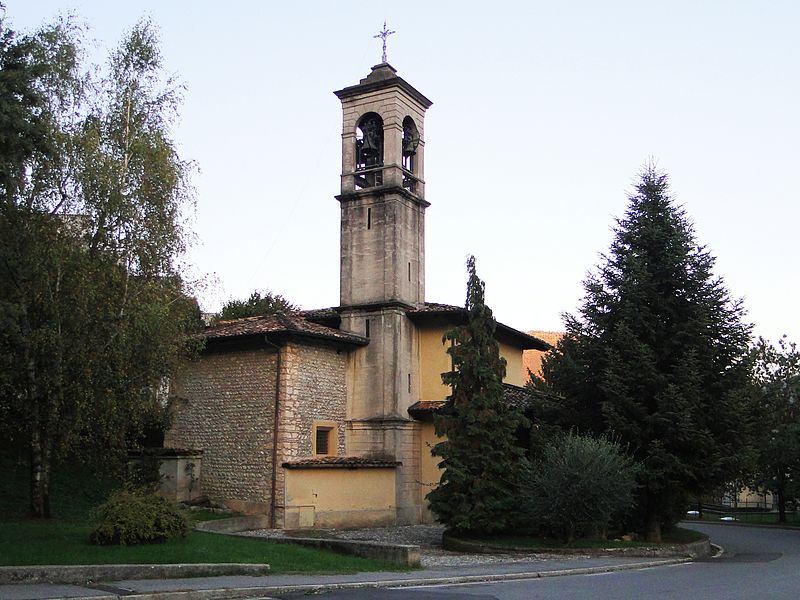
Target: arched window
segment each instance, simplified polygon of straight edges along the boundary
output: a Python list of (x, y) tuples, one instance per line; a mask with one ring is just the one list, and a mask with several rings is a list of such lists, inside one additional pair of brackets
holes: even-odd
[(357, 189), (382, 185), (382, 172), (380, 168), (383, 164), (384, 140), (383, 120), (378, 114), (371, 112), (362, 116), (358, 123), (356, 131), (356, 169), (357, 173), (355, 179)]
[(403, 121), (403, 130), (402, 153), (403, 168), (413, 173), (414, 171), (414, 159), (420, 139), (418, 130), (414, 121), (410, 116), (406, 116)]
[(420, 137), (419, 132), (414, 121), (410, 116), (406, 116), (403, 121), (402, 155), (403, 179), (403, 187), (413, 193), (417, 191), (416, 157), (417, 149), (419, 145)]

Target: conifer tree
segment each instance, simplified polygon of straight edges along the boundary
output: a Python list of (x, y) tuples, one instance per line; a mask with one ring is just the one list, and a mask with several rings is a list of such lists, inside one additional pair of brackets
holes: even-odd
[(484, 282), (477, 277), (474, 257), (470, 257), (467, 263), (469, 276), (466, 301), (467, 323), (445, 333), (443, 343), (451, 343), (447, 350), (452, 359), (453, 370), (442, 375), (443, 382), (453, 389), (448, 401), (435, 417), (436, 434), (445, 439), (434, 447), (432, 454), (442, 458), (440, 465), (443, 470), (439, 486), (428, 495), (431, 507), (440, 521), (453, 531), (486, 534), (509, 529), (513, 525), (515, 493), (524, 460), (523, 450), (516, 444), (515, 433), (525, 419), (517, 410), (504, 405), (502, 381), (506, 371), (506, 360), (500, 356), (498, 344), (494, 337), (496, 323), (491, 310), (484, 302)]
[(692, 223), (670, 197), (667, 176), (651, 166), (644, 168), (624, 218), (618, 220), (611, 249), (585, 283), (585, 296), (577, 316), (565, 316), (566, 334), (550, 358), (544, 360), (543, 373), (548, 386), (563, 397), (556, 419), (560, 425), (596, 434), (608, 434), (628, 447), (642, 464), (638, 525), (652, 542), (660, 540), (662, 525), (670, 526), (682, 516), (687, 495), (706, 493), (737, 475), (738, 454), (747, 443), (746, 391), (749, 380), (748, 344), (751, 327), (743, 322), (744, 311), (740, 301), (732, 301), (721, 279), (713, 275), (714, 257), (695, 241)]

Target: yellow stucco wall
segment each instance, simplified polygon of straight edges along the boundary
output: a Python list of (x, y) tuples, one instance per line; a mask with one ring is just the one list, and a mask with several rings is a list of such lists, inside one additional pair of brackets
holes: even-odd
[[(450, 388), (442, 383), (441, 374), (451, 369), (450, 358), (446, 351), (446, 346), (441, 342), (447, 327), (419, 327), (421, 381), (420, 400), (445, 400), (450, 393)], [(526, 379), (526, 372), (523, 365), (523, 351), (507, 344), (500, 343), (500, 354), (507, 360), (507, 370), (504, 382), (523, 387)]]
[(451, 363), (450, 358), (446, 351), (446, 346), (442, 343), (445, 327), (419, 328), (419, 337), (421, 380), (420, 400), (445, 400), (450, 393), (450, 388), (442, 383), (441, 374), (451, 370)]
[(286, 469), (285, 474), (286, 495), (285, 518), (285, 527), (289, 529), (311, 527), (329, 528), (375, 526), (393, 524), (396, 517), (395, 484), (395, 468), (368, 468), (354, 469), (324, 468), (320, 469)]
[(438, 465), (442, 457), (435, 457), (430, 454), (433, 447), (443, 439), (435, 436), (434, 426), (433, 422), (422, 422), (419, 430), (421, 455), (420, 460), (420, 482), (423, 488), (423, 497), (439, 483), (441, 475), (441, 471)]
[(436, 436), (433, 421), (421, 422), (418, 432), (420, 442), (419, 481), (420, 496), (419, 501), (422, 508), (420, 518), (423, 523), (431, 523), (435, 521), (435, 515), (430, 511), (426, 496), (440, 483), (441, 471), (439, 464), (441, 457), (435, 457), (431, 455), (432, 448), (443, 439)]
[(504, 343), (500, 343), (500, 355), (505, 358), (507, 363), (506, 368), (506, 376), (503, 382), (519, 386), (523, 386), (525, 382), (523, 362), (523, 351)]

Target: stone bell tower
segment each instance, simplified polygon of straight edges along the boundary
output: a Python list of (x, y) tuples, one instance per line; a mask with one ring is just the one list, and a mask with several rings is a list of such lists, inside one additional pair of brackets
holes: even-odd
[(424, 183), (424, 113), (432, 102), (397, 75), (395, 69), (385, 62), (374, 67), (369, 75), (358, 84), (335, 92), (343, 106), (341, 194), (337, 198), (341, 204), (341, 233), (340, 306), (348, 306), (391, 302), (415, 305), (424, 302), (424, 215), (426, 206)]
[(414, 450), (417, 424), (409, 418), (408, 408), (419, 399), (419, 341), (417, 331), (406, 313), (424, 303), (424, 216), (429, 203), (425, 199), (424, 164), (424, 114), (433, 103), (398, 75), (385, 60), (371, 69), (371, 73), (358, 84), (335, 92), (343, 108), (341, 193), (337, 196), (341, 209), (340, 304), (341, 329), (370, 337), (369, 344), (354, 353), (348, 389), (347, 454), (360, 456), (381, 455), (400, 461), (396, 477), (397, 519), (399, 523), (419, 522), (421, 501), (418, 482), (419, 452)]

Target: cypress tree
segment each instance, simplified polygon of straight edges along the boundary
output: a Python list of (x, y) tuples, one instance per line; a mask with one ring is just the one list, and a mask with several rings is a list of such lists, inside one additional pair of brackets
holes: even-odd
[(670, 196), (667, 175), (651, 167), (644, 168), (624, 218), (618, 219), (609, 253), (601, 257), (600, 265), (585, 281), (585, 296), (577, 316), (565, 316), (566, 336), (542, 368), (547, 384), (564, 398), (556, 421), (563, 427), (573, 427), (595, 434), (606, 434), (626, 445), (643, 464), (637, 526), (653, 541), (660, 541), (662, 525), (671, 526), (683, 515), (687, 494), (704, 494), (734, 478), (738, 467), (737, 453), (747, 445), (746, 391), (749, 378), (748, 346), (751, 326), (743, 322), (744, 311), (740, 301), (732, 300), (721, 278), (713, 276), (714, 257), (703, 247), (697, 245), (692, 224)]
[(459, 533), (486, 534), (510, 529), (515, 519), (514, 504), (524, 458), (523, 450), (516, 444), (515, 431), (526, 420), (517, 410), (504, 405), (502, 381), (506, 371), (506, 360), (500, 356), (498, 344), (494, 337), (496, 323), (491, 310), (484, 302), (485, 285), (476, 274), (474, 257), (469, 257), (467, 264), (469, 277), (466, 303), (467, 323), (446, 332), (442, 342), (451, 344), (447, 350), (452, 359), (453, 370), (442, 375), (443, 382), (453, 388), (446, 404), (435, 417), (436, 434), (445, 439), (433, 448), (432, 455), (442, 457), (440, 465), (443, 470), (439, 486), (428, 495), (431, 507), (442, 524)]

